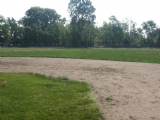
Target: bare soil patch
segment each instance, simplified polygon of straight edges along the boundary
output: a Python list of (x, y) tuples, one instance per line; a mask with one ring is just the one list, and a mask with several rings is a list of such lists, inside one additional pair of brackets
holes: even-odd
[[(65, 76), (69, 78), (87, 82), (91, 86), (93, 86), (93, 92), (96, 98), (96, 100), (100, 106), (100, 110), (105, 118), (107, 120), (160, 120), (160, 112), (159, 114), (160, 108), (160, 64), (141, 63), (125, 62), (106, 61), (98, 60), (69, 59), (53, 58), (24, 58), (0, 57), (0, 72), (31, 72), (38, 73), (55, 76), (56, 77), (61, 76)], [(112, 96), (112, 100), (109, 102), (105, 99)]]

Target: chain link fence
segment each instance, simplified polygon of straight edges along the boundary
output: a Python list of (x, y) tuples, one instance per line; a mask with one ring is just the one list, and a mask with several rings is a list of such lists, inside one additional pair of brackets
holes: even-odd
[(100, 48), (160, 48), (160, 44), (151, 45), (147, 44), (143, 45), (135, 45), (131, 44), (133, 45), (127, 44), (116, 45), (112, 44), (100, 44), (102, 45), (97, 45), (93, 47)]

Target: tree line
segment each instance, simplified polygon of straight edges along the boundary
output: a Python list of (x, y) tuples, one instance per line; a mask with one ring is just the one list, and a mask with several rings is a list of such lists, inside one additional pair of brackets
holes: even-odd
[(115, 47), (160, 47), (160, 29), (153, 20), (149, 20), (142, 23), (140, 28), (136, 28), (136, 23), (132, 20), (126, 19), (122, 21), (117, 20), (117, 19), (114, 15), (109, 18), (110, 22), (104, 22), (101, 27), (96, 26), (95, 21), (96, 18), (95, 13), (95, 9), (90, 0), (70, 0), (68, 7), (68, 11), (70, 14), (71, 20), (68, 24), (66, 18), (63, 18), (53, 9), (37, 7), (32, 7), (26, 11), (25, 16), (21, 18), (21, 19), (17, 21), (13, 18), (9, 18), (5, 19), (1, 14), (0, 17), (0, 46), (25, 46), (23, 47), (37, 46), (72, 47), (90, 47), (94, 46)]

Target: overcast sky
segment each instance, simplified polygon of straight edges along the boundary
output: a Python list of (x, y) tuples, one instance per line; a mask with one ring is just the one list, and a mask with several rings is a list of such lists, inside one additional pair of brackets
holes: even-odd
[[(160, 26), (160, 0), (91, 0), (94, 7), (96, 8), (96, 13), (95, 11), (96, 17), (96, 21), (98, 26), (100, 26), (102, 25), (104, 21), (109, 22), (109, 20), (108, 20), (111, 15), (115, 15), (118, 20), (121, 21), (127, 17), (133, 20), (137, 23), (138, 26), (140, 26), (142, 22), (149, 20), (153, 20), (158, 24), (156, 25)], [(12, 17), (18, 20), (24, 16), (26, 11), (30, 8), (34, 6), (39, 6), (44, 8), (48, 8), (55, 9), (59, 15), (60, 14), (62, 17), (66, 17), (68, 21), (69, 20), (70, 20), (69, 14), (67, 10), (69, 1), (71, 0), (1, 0), (0, 5), (1, 3), (0, 10), (0, 14), (4, 16), (5, 18), (10, 17)]]

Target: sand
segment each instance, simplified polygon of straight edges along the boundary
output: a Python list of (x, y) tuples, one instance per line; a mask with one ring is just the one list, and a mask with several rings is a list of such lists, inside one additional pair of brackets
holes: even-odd
[[(100, 112), (102, 113), (106, 120), (160, 120), (160, 64), (143, 63), (129, 62), (105, 61), (101, 60), (94, 60), (74, 59), (52, 58), (32, 58), (14, 57), (16, 58), (10, 57), (0, 57), (0, 72), (31, 72), (44, 74), (53, 76), (57, 77), (60, 76), (65, 76), (71, 79), (75, 79), (81, 81), (87, 82), (90, 86), (94, 95), (96, 100), (100, 107)], [(106, 99), (107, 97), (111, 97), (112, 99), (109, 103)]]

